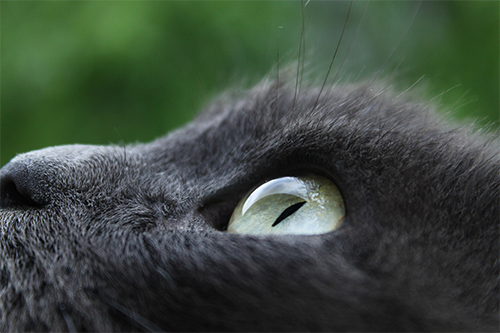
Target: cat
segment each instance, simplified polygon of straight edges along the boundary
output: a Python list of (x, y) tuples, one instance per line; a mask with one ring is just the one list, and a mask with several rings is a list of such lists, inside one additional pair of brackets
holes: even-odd
[[(152, 143), (129, 146), (60, 146), (20, 155), (2, 169), (0, 295), (2, 331), (135, 331), (256, 330), (385, 331), (498, 330), (498, 233), (499, 163), (498, 147), (492, 142), (439, 123), (423, 107), (395, 99), (368, 86), (325, 91), (314, 108), (319, 89), (304, 90), (295, 101), (293, 88), (266, 83), (235, 99), (220, 99), (192, 123)], [(238, 200), (254, 186), (268, 179), (294, 174), (300, 170), (315, 171), (333, 179), (342, 192), (347, 212), (343, 225), (333, 232), (317, 235), (250, 235), (221, 232)]]
[[(325, 86), (304, 85), (298, 93), (293, 79), (267, 79), (248, 91), (224, 94), (203, 110), (193, 122), (151, 143), (122, 146), (71, 145), (48, 148), (19, 155), (1, 169), (0, 232), (0, 331), (498, 331), (499, 217), (500, 159), (497, 138), (455, 127), (440, 119), (427, 104), (411, 102), (375, 83)], [(309, 234), (251, 234), (228, 230), (228, 224), (238, 218), (235, 208), (259, 188), (278, 179), (289, 179), (313, 173), (337, 185), (346, 213), (332, 231)], [(287, 208), (277, 205), (269, 207), (279, 212)]]

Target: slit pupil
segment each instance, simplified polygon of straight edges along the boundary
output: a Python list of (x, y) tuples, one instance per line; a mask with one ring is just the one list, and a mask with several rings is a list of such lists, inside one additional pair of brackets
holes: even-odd
[(276, 220), (272, 225), (272, 227), (274, 227), (280, 223), (282, 221), (288, 217), (293, 214), (301, 208), (306, 202), (307, 201), (305, 201), (294, 204), (286, 209), (280, 214)]

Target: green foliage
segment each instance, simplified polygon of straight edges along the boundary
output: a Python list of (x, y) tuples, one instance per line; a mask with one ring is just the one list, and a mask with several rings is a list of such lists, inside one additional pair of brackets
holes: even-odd
[[(276, 69), (279, 48), (280, 64), (292, 63), (297, 57), (302, 24), (300, 2), (274, 1), (86, 2), (2, 2), (1, 7), (2, 76), (1, 95), (1, 165), (18, 153), (54, 145), (74, 143), (103, 144), (151, 140), (185, 123), (216, 93), (235, 84), (252, 84)], [(386, 77), (396, 74), (397, 89), (404, 90), (421, 78), (428, 98), (446, 111), (452, 110), (458, 118), (471, 117), (478, 120), (479, 125), (493, 124), (493, 128), (498, 127), (499, 109), (499, 18), (498, 1), (462, 1), (424, 2), (414, 22), (400, 44), (398, 43), (414, 13), (417, 2), (371, 1), (355, 39), (356, 23), (361, 19), (366, 3), (362, 1), (355, 1), (337, 65), (352, 42), (352, 47), (340, 72), (343, 79), (366, 77), (378, 72), (397, 44), (397, 50), (381, 76)], [(306, 59), (322, 78), (339, 38), (349, 3), (344, 1), (312, 2), (306, 6)]]
[(77, 142), (101, 144), (150, 140), (183, 123), (191, 118), (209, 92), (216, 87), (222, 88), (225, 80), (236, 72), (246, 73), (248, 68), (257, 68), (262, 76), (269, 68), (262, 56), (260, 39), (255, 36), (267, 36), (267, 32), (272, 29), (272, 16), (279, 11), (278, 4), (265, 5), (273, 11), (260, 13), (259, 20), (263, 21), (252, 29), (248, 26), (256, 24), (247, 17), (260, 10), (257, 3), (122, 2), (21, 2), (2, 4), (2, 160), (3, 164), (16, 153), (51, 145)]

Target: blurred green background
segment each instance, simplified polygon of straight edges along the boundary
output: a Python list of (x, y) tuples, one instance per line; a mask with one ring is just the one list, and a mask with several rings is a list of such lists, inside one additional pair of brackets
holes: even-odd
[[(189, 121), (201, 107), (218, 93), (231, 86), (251, 86), (267, 74), (275, 72), (279, 49), (281, 65), (293, 63), (298, 54), (302, 17), (300, 1), (269, 1), (89, 2), (23, 2), (1, 2), (1, 166), (18, 153), (50, 146), (73, 143), (104, 144), (151, 140)], [(431, 99), (441, 109), (459, 119), (472, 118), (479, 125), (497, 131), (499, 120), (499, 1), (423, 1), (415, 20), (400, 44), (398, 44), (419, 3), (411, 1), (370, 1), (355, 39), (355, 32), (366, 6), (366, 1), (355, 0), (337, 66), (352, 43), (348, 57), (340, 71), (342, 81), (368, 78), (380, 69), (397, 44), (397, 49), (379, 78), (392, 78), (396, 89), (404, 90), (420, 79), (416, 86), (426, 99)], [(305, 10), (306, 49), (307, 69), (322, 78), (339, 37), (349, 5), (347, 1), (310, 1)]]

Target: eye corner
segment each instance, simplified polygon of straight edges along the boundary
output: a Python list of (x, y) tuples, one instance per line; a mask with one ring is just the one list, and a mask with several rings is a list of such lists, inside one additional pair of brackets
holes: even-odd
[(209, 201), (205, 203), (197, 209), (197, 213), (201, 215), (205, 221), (216, 230), (224, 232), (227, 230), (227, 227), (233, 211), (237, 204), (240, 199), (236, 200), (233, 198), (227, 198), (226, 197), (227, 201), (222, 198), (216, 201)]

